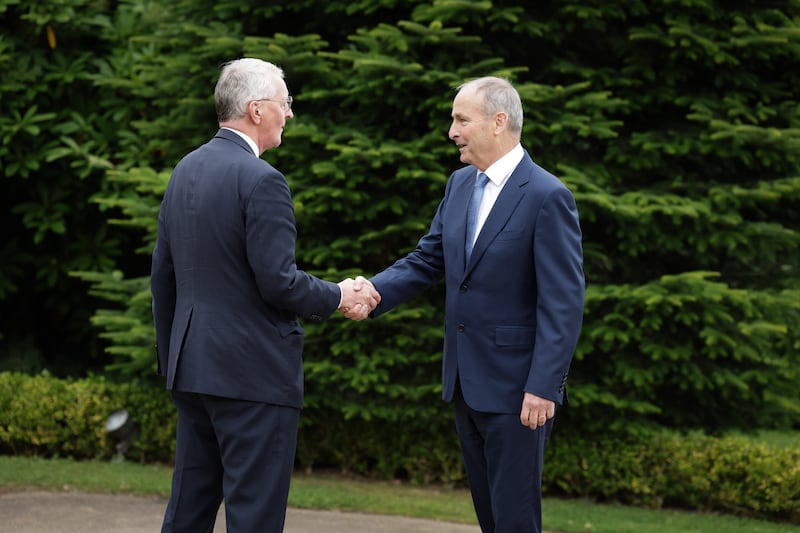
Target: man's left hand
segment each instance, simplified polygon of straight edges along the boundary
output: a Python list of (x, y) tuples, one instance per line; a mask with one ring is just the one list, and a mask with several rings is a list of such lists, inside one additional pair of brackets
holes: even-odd
[(548, 420), (554, 417), (555, 413), (555, 402), (527, 392), (524, 395), (520, 417), (521, 424), (528, 427), (532, 430), (545, 425)]

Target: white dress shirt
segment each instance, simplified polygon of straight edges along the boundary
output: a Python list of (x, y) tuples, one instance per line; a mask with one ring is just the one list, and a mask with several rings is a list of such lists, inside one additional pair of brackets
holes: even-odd
[(224, 127), (221, 129), (225, 129), (234, 132), (247, 142), (253, 152), (257, 157), (261, 157), (258, 152), (258, 147), (254, 140), (247, 135), (242, 132), (232, 128), (228, 127)]
[(489, 180), (485, 187), (478, 212), (477, 223), (477, 227), (475, 233), (476, 240), (494, 204), (514, 169), (518, 166), (524, 155), (524, 151), (521, 144), (517, 144), (514, 148), (484, 171)]

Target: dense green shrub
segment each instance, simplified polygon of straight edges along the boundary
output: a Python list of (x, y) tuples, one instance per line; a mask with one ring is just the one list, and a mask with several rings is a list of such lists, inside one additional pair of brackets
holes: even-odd
[(119, 409), (127, 409), (140, 429), (140, 436), (127, 453), (127, 458), (145, 461), (170, 461), (174, 451), (176, 412), (166, 390), (136, 383), (114, 384), (101, 377), (62, 380), (45, 374), (29, 376), (20, 373), (0, 372), (0, 454), (73, 457), (77, 459), (110, 458), (115, 452), (114, 444), (106, 434), (105, 424), (109, 415)]
[[(584, 324), (572, 375), (579, 382), (563, 425), (582, 433), (607, 431), (628, 432), (647, 427), (701, 428), (708, 433), (754, 424), (761, 428), (790, 427), (798, 420), (798, 407), (792, 399), (797, 397), (799, 355), (796, 336), (787, 325), (800, 317), (800, 291), (769, 292), (738, 289), (722, 281), (718, 273), (692, 272), (665, 276), (648, 283), (593, 286), (587, 292), (586, 315), (593, 317)], [(609, 405), (608, 417), (594, 418), (597, 405)]]
[[(642, 433), (626, 439), (563, 438), (557, 428), (547, 452), (544, 486), (546, 495), (576, 497), (653, 507), (673, 507), (744, 514), (800, 523), (800, 447), (773, 448), (738, 437), (715, 438), (693, 433), (685, 436), (674, 432)], [(104, 430), (104, 422), (112, 411), (126, 407), (142, 432), (127, 455), (130, 460), (170, 462), (173, 456), (176, 413), (166, 390), (147, 384), (117, 384), (98, 377), (76, 380), (61, 380), (45, 375), (31, 377), (17, 373), (0, 373), (0, 454), (73, 457), (78, 458), (110, 458), (115, 451)], [(328, 468), (379, 479), (405, 478), (418, 483), (443, 483), (460, 486), (466, 483), (449, 407), (443, 413), (431, 413), (431, 418), (408, 418), (393, 424), (380, 419), (345, 418), (318, 405), (302, 411), (296, 466), (301, 469)]]
[(108, 389), (102, 381), (91, 382), (87, 381), (67, 382), (44, 376), (28, 377), (21, 374), (1, 373), (0, 378), (0, 450), (6, 453), (23, 455), (68, 456), (78, 458), (95, 457), (108, 444), (104, 428), (105, 415), (110, 414), (107, 403)]
[(622, 440), (613, 438), (593, 440), (558, 439), (552, 443), (545, 472), (544, 489), (546, 493), (571, 497), (584, 497), (600, 501), (611, 501), (650, 507), (672, 507), (750, 515), (800, 523), (800, 446), (777, 449), (740, 437), (711, 437), (697, 433), (655, 432)]
[[(95, 90), (93, 78), (98, 62), (110, 57), (118, 65), (125, 62), (125, 50), (115, 49), (102, 28), (108, 28), (109, 3), (92, 0), (47, 0), (32, 2), (0, 0), (0, 199), (0, 210), (3, 214), (0, 242), (0, 344), (0, 368), (4, 358), (12, 358), (5, 364), (21, 370), (31, 367), (29, 363), (13, 361), (13, 354), (23, 348), (37, 354), (51, 373), (77, 375), (104, 368), (103, 344), (87, 323), (99, 302), (86, 297), (84, 283), (68, 275), (71, 270), (111, 270), (119, 260), (132, 266), (139, 262), (133, 251), (140, 236), (135, 232), (120, 232), (111, 227), (108, 219), (114, 216), (108, 209), (92, 200), (93, 195), (117, 195), (119, 190), (105, 178), (105, 171), (125, 158), (122, 153), (135, 153), (136, 139), (123, 131), (138, 112), (124, 93)], [(128, 31), (122, 14), (114, 31), (117, 35)], [(125, 13), (130, 2), (113, 2), (113, 9)]]

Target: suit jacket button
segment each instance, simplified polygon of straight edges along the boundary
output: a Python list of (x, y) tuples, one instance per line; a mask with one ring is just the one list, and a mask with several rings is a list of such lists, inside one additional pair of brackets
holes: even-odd
[(466, 292), (468, 288), (467, 284), (462, 284), (460, 287), (460, 292)]
[(458, 331), (461, 332), (465, 331), (465, 327), (464, 324), (459, 324), (458, 327)]

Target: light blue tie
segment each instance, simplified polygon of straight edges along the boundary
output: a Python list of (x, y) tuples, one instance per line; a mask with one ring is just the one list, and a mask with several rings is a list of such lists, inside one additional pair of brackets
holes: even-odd
[(481, 172), (477, 177), (470, 202), (468, 207), (467, 216), (467, 233), (465, 246), (466, 260), (468, 261), (472, 252), (473, 244), (475, 240), (478, 217), (478, 213), (485, 187), (488, 182), (488, 177), (485, 173)]

